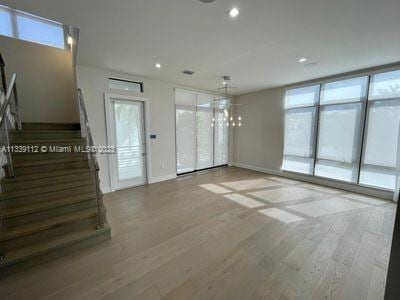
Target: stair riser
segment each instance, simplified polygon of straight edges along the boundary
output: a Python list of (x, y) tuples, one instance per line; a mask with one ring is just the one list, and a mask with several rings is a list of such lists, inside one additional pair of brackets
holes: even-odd
[(63, 190), (46, 193), (38, 195), (31, 195), (23, 197), (14, 198), (5, 200), (4, 204), (8, 207), (15, 207), (23, 205), (29, 205), (45, 201), (54, 201), (60, 198), (65, 197), (71, 196), (78, 195), (82, 193), (95, 192), (93, 184), (86, 184), (88, 185), (81, 184), (83, 185), (78, 187), (72, 188), (67, 189), (69, 190)]
[(12, 264), (4, 265), (2, 268), (0, 265), (0, 278), (3, 278), (12, 274), (25, 270), (34, 266), (39, 265), (44, 263), (80, 250), (86, 248), (90, 246), (111, 239), (111, 230), (107, 229), (99, 234), (95, 234), (91, 237), (70, 244), (36, 256), (21, 260)]
[(45, 166), (61, 164), (67, 164), (81, 162), (88, 162), (88, 157), (72, 157), (62, 160), (50, 160), (44, 161), (46, 160), (40, 160), (30, 161), (19, 163), (14, 163), (13, 165), (15, 169), (28, 167)]
[[(30, 154), (34, 153), (61, 152), (74, 152), (74, 146), (85, 146), (85, 140), (57, 141), (48, 141), (39, 141), (19, 142), (15, 142), (11, 143), (12, 146), (17, 147), (31, 147), (24, 153)], [(18, 152), (22, 152), (24, 150), (18, 150), (21, 148), (17, 148)], [(43, 151), (42, 146), (48, 147)]]
[(58, 132), (43, 133), (37, 132), (39, 133), (30, 133), (32, 132), (26, 133), (23, 132), (19, 133), (13, 133), (12, 137), (12, 141), (19, 141), (32, 140), (63, 139), (68, 139), (73, 138), (71, 139), (81, 138), (81, 133), (78, 131), (74, 132), (62, 132), (56, 133)]
[(3, 184), (3, 188), (5, 192), (9, 192), (14, 191), (34, 188), (44, 186), (67, 183), (72, 181), (76, 181), (79, 177), (79, 180), (88, 180), (92, 178), (92, 173), (88, 172), (84, 173), (73, 174), (65, 176), (53, 177), (43, 178), (35, 180), (20, 181), (13, 183), (8, 182)]
[(36, 131), (34, 130), (41, 131), (48, 131), (52, 130), (56, 131), (73, 130), (80, 130), (80, 124), (78, 123), (57, 124), (54, 123), (24, 123), (22, 124), (23, 130)]
[(17, 177), (18, 176), (32, 174), (46, 172), (58, 171), (74, 169), (83, 168), (87, 168), (89, 167), (88, 162), (87, 160), (83, 161), (73, 162), (54, 164), (44, 165), (21, 167), (16, 167), (15, 166), (14, 171)]
[(43, 241), (65, 234), (78, 230), (89, 228), (95, 228), (97, 223), (97, 216), (92, 216), (92, 217), (64, 224), (60, 224), (51, 228), (42, 231), (27, 235), (19, 237), (9, 240), (0, 242), (0, 249), (4, 249), (5, 252), (12, 249), (15, 249)]
[(35, 153), (31, 154), (25, 153), (14, 153), (12, 158), (14, 163), (16, 164), (26, 162), (45, 160), (60, 159), (70, 159), (68, 158), (76, 159), (81, 158), (83, 159), (88, 157), (89, 156), (85, 153), (74, 152), (70, 153)]
[(62, 191), (67, 190), (71, 188), (87, 185), (93, 185), (93, 181), (94, 180), (91, 179), (87, 180), (79, 180), (62, 184), (57, 185), (47, 186), (36, 188), (26, 189), (13, 192), (12, 195), (8, 195), (8, 199), (13, 198), (17, 198), (21, 197), (30, 196), (42, 197), (43, 192), (44, 193), (48, 193), (56, 191)]
[(4, 221), (4, 226), (5, 230), (12, 227), (25, 224), (32, 222), (36, 222), (42, 219), (46, 219), (59, 216), (63, 214), (74, 212), (84, 209), (86, 209), (97, 206), (97, 203), (95, 199), (91, 199), (74, 204), (70, 204), (65, 206), (49, 209), (44, 211), (25, 215), (11, 218), (6, 218)]

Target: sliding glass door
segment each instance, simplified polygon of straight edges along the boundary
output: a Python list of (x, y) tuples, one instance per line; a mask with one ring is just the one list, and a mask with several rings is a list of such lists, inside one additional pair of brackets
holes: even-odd
[(213, 97), (208, 95), (198, 94), (196, 104), (196, 127), (197, 149), (197, 158), (196, 169), (199, 170), (209, 168), (214, 166), (213, 147), (213, 140), (214, 136), (212, 124), (213, 124), (214, 113), (213, 106)]
[(229, 104), (228, 100), (218, 101), (216, 107), (215, 96), (187, 91), (181, 90), (175, 90), (175, 96), (176, 118), (176, 145), (177, 167), (177, 173), (181, 174), (223, 165), (228, 163), (229, 129), (224, 121), (224, 112)]
[(224, 165), (228, 164), (229, 157), (229, 128), (223, 120), (226, 118), (224, 110), (228, 102), (227, 100), (222, 100), (215, 109), (214, 118), (214, 160), (214, 165)]
[(184, 93), (176, 90), (175, 97), (176, 119), (176, 146), (177, 168), (177, 173), (193, 172), (196, 168), (197, 149), (196, 134), (194, 134), (196, 130), (196, 94)]

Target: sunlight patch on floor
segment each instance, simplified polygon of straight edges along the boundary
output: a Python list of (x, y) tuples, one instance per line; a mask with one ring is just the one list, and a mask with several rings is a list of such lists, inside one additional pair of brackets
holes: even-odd
[(281, 186), (281, 184), (279, 183), (268, 180), (262, 179), (254, 179), (250, 180), (245, 180), (230, 182), (225, 182), (221, 184), (223, 185), (233, 189), (240, 191), (244, 190), (257, 189), (265, 188), (270, 187)]
[(250, 208), (255, 208), (263, 206), (265, 206), (265, 204), (250, 198), (239, 194), (230, 194), (228, 195), (224, 195), (224, 197), (237, 203), (247, 207)]
[(217, 194), (220, 194), (231, 193), (232, 191), (223, 187), (213, 184), (203, 184), (199, 186), (201, 187)]
[(325, 215), (357, 209), (361, 209), (363, 208), (370, 207), (369, 205), (361, 203), (357, 203), (350, 200), (345, 199), (336, 197), (337, 198), (332, 198), (324, 200), (319, 200), (311, 202), (294, 205), (287, 206), (289, 209), (297, 211), (308, 216), (317, 217)]
[(265, 215), (278, 220), (285, 223), (289, 223), (298, 222), (304, 220), (303, 218), (298, 216), (282, 210), (277, 208), (267, 208), (269, 209), (259, 210), (259, 212)]
[(283, 202), (303, 199), (309, 197), (316, 196), (320, 196), (320, 194), (306, 189), (295, 187), (283, 187), (285, 188), (270, 190), (265, 190), (253, 192), (248, 193), (248, 194), (261, 199), (274, 203), (278, 203)]

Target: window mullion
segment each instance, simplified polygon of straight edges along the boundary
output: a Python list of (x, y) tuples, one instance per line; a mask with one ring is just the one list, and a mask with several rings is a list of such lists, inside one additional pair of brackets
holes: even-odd
[(363, 159), (364, 149), (364, 145), (366, 136), (367, 128), (367, 121), (369, 109), (369, 93), (371, 78), (371, 76), (368, 76), (368, 78), (366, 88), (366, 95), (362, 111), (361, 122), (362, 122), (361, 127), (362, 132), (361, 133), (361, 137), (358, 144), (359, 146), (358, 159), (358, 163), (357, 174), (356, 172), (357, 179), (356, 183), (360, 185), (360, 180), (361, 168)]
[(10, 16), (11, 16), (12, 30), (12, 35), (14, 38), (19, 39), (19, 32), (18, 28), (17, 15), (16, 11), (12, 10), (9, 10)]
[(315, 119), (314, 126), (314, 138), (313, 161), (313, 166), (312, 175), (315, 176), (315, 170), (317, 161), (318, 141), (319, 127), (320, 107), (320, 102), (322, 90), (322, 85), (319, 85), (319, 90), (318, 97), (316, 105)]

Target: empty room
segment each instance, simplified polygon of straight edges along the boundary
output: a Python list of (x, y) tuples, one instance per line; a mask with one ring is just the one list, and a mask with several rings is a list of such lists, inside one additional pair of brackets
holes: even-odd
[(397, 210), (400, 181), (400, 2), (396, 0), (96, 0), (0, 0), (0, 299), (227, 299), (305, 299), (375, 300), (400, 298), (400, 214)]

